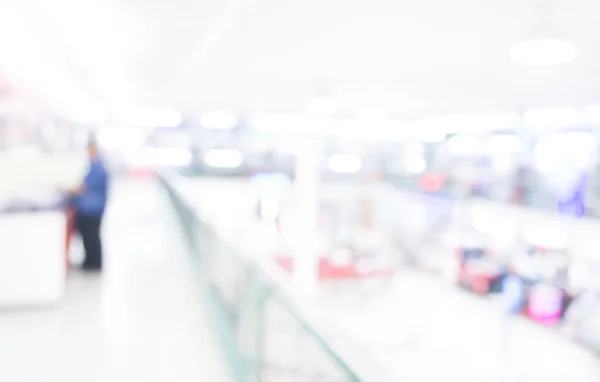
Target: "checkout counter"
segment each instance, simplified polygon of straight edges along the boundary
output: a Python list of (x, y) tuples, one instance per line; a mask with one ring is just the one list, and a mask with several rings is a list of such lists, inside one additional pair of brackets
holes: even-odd
[(80, 162), (67, 157), (58, 158), (46, 156), (17, 163), (14, 160), (0, 157), (0, 170), (4, 168), (0, 182), (0, 308), (23, 308), (52, 306), (61, 302), (65, 294), (68, 265), (68, 246), (72, 224), (67, 199), (58, 190), (65, 186), (74, 184), (80, 176), (82, 167)]

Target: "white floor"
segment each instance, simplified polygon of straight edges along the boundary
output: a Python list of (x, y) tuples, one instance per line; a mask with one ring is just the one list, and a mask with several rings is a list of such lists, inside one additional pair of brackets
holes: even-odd
[(113, 185), (111, 202), (104, 225), (105, 269), (102, 275), (92, 275), (73, 272), (69, 276), (67, 297), (62, 305), (54, 309), (35, 311), (0, 311), (0, 381), (21, 382), (104, 382), (203, 381), (218, 382), (231, 380), (197, 293), (181, 237), (163, 194), (151, 181), (118, 181)]
[(350, 338), (399, 380), (419, 382), (431, 382), (443, 380), (470, 382), (600, 382), (600, 359), (589, 350), (562, 337), (558, 334), (524, 319), (517, 318), (509, 319), (503, 312), (499, 301), (482, 299), (421, 273), (404, 270), (389, 288), (382, 290), (370, 285), (357, 286), (345, 292), (333, 291), (325, 293), (320, 305), (320, 313), (325, 318), (329, 317), (339, 335)]

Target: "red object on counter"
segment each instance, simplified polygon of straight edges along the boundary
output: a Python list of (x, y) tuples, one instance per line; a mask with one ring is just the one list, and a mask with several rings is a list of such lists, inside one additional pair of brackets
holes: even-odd
[(432, 172), (424, 175), (419, 179), (419, 187), (422, 191), (431, 192), (440, 191), (445, 185), (446, 181), (446, 177), (440, 173), (436, 173)]
[[(396, 270), (393, 266), (369, 269), (364, 270), (355, 262), (342, 266), (332, 264), (329, 258), (323, 257), (319, 259), (318, 268), (318, 277), (320, 281), (331, 280), (356, 279), (371, 277), (391, 277), (395, 275)], [(275, 260), (277, 264), (290, 273), (293, 273), (293, 258), (288, 256), (277, 256)]]
[(488, 293), (490, 289), (493, 280), (497, 275), (486, 274), (480, 273), (473, 273), (468, 270), (468, 266), (464, 263), (461, 263), (459, 270), (459, 283), (479, 295), (484, 295)]

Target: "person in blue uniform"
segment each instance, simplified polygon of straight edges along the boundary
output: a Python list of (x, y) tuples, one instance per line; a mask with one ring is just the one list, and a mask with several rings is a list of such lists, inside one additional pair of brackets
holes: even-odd
[(75, 212), (75, 227), (81, 237), (85, 252), (85, 259), (82, 265), (83, 270), (100, 271), (102, 268), (102, 246), (100, 232), (103, 218), (107, 202), (109, 177), (104, 162), (94, 141), (89, 141), (87, 148), (90, 163), (88, 172), (85, 176), (81, 185), (76, 191), (76, 195), (74, 200)]

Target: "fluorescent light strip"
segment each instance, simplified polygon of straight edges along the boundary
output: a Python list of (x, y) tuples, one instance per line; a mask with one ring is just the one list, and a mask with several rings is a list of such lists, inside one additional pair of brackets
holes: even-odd
[(243, 162), (243, 156), (239, 151), (231, 149), (214, 149), (208, 151), (204, 153), (204, 162), (207, 166), (215, 168), (229, 169), (233, 169), (237, 168), (241, 166)]

